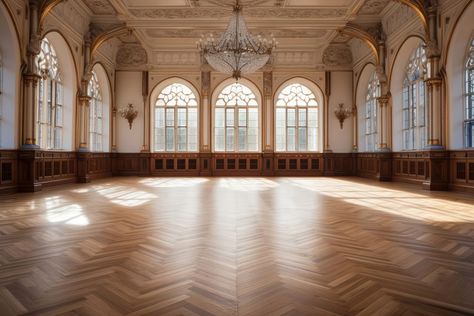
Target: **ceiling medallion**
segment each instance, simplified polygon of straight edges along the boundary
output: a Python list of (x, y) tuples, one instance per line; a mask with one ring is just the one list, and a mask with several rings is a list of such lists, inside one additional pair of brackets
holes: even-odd
[(197, 43), (198, 48), (211, 67), (217, 71), (231, 75), (237, 80), (244, 74), (252, 73), (263, 67), (268, 61), (273, 51), (276, 47), (277, 43), (274, 37), (269, 40), (260, 36), (254, 37), (249, 32), (242, 14), (242, 7), (238, 0), (237, 0), (230, 20), (226, 29), (217, 42), (212, 33), (205, 40), (203, 36)]

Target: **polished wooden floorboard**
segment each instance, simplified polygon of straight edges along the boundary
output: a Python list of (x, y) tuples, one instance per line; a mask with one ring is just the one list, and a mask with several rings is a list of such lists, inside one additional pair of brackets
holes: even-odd
[(111, 178), (84, 185), (76, 184), (46, 190), (36, 194), (18, 194), (0, 197), (0, 315), (331, 315), (474, 315), (474, 196), (459, 193), (422, 191), (416, 186), (391, 183), (386, 184), (355, 178)]

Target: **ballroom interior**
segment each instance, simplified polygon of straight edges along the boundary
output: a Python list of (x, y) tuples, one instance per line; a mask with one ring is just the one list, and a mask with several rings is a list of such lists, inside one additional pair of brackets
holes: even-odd
[(0, 0), (0, 315), (470, 315), (474, 313), (474, 1), (466, 0)]

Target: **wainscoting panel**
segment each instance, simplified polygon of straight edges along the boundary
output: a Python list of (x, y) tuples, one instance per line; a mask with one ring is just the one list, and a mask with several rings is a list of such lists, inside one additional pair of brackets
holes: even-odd
[(453, 189), (463, 190), (474, 191), (474, 151), (454, 151), (450, 152), (450, 187)]
[(4, 150), (0, 150), (0, 193), (16, 192), (16, 188), (17, 184), (17, 163), (18, 155), (16, 151)]

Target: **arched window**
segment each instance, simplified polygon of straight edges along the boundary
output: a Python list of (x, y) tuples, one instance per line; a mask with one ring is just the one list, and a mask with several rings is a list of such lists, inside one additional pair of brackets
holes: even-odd
[(91, 97), (89, 108), (89, 142), (90, 150), (93, 151), (99, 152), (103, 151), (103, 107), (101, 91), (98, 79), (96, 74), (93, 70), (92, 76), (89, 82), (88, 93), (89, 97)]
[(214, 125), (214, 137), (215, 151), (236, 152), (250, 152), (259, 150), (259, 107), (256, 95), (246, 86), (240, 83), (234, 83), (225, 87), (218, 96), (215, 106)]
[(318, 138), (318, 128), (319, 124), (318, 120), (319, 114), (318, 115), (319, 108), (315, 94), (307, 87), (298, 83), (294, 83), (284, 88), (279, 95), (276, 104), (276, 151), (316, 151), (319, 149)]
[(465, 78), (465, 93), (466, 95), (465, 104), (464, 133), (465, 133), (465, 146), (470, 148), (474, 147), (474, 37), (470, 43), (468, 58), (466, 63)]
[(377, 98), (380, 97), (380, 83), (375, 72), (374, 73), (368, 82), (368, 88), (366, 97), (365, 112), (365, 135), (366, 151), (370, 151), (372, 152), (376, 150), (378, 146), (377, 141)]
[(427, 61), (424, 47), (421, 44), (411, 55), (406, 71), (406, 75), (403, 84), (403, 150), (413, 150), (422, 149), (426, 144), (426, 139), (425, 118), (426, 114), (425, 99), (425, 84), (424, 80), (426, 73), (426, 63)]
[(37, 144), (43, 149), (62, 149), (62, 143), (63, 107), (63, 88), (62, 86), (58, 59), (54, 49), (48, 40), (44, 38), (41, 43), (41, 50), (38, 59), (38, 68), (40, 72), (41, 78), (38, 85), (38, 104), (36, 116), (37, 120), (36, 124), (37, 132)]
[(170, 152), (179, 151), (181, 152), (198, 150), (198, 101), (192, 90), (183, 84), (179, 83), (173, 83), (162, 90), (155, 103), (154, 112), (154, 151)]

